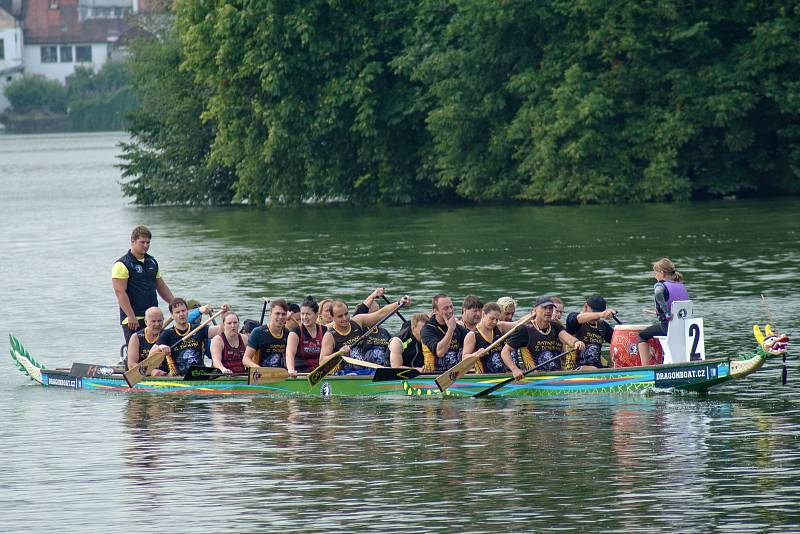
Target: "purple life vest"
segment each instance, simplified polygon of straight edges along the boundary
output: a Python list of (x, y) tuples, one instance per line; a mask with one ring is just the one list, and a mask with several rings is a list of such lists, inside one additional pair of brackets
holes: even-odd
[(676, 301), (681, 301), (690, 300), (685, 286), (682, 282), (678, 282), (663, 280), (656, 284), (663, 284), (666, 289), (666, 310), (662, 310), (656, 301), (656, 307), (659, 312), (659, 316), (663, 316), (671, 312), (672, 303)]

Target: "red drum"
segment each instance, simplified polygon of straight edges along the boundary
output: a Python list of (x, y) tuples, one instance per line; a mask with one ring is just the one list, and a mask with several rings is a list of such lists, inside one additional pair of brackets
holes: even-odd
[[(611, 366), (615, 368), (622, 367), (630, 367), (641, 366), (641, 360), (638, 351), (638, 335), (640, 331), (648, 327), (650, 325), (615, 325), (610, 348), (610, 352)], [(652, 364), (663, 364), (663, 352), (660, 344), (657, 339), (651, 338), (648, 342), (650, 349)]]

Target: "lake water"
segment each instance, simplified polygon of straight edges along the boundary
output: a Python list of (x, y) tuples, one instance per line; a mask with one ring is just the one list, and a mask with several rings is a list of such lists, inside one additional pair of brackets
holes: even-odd
[[(595, 396), (519, 400), (485, 399), (177, 398), (45, 389), (23, 378), (7, 356), (0, 358), (1, 531), (160, 531), (168, 532), (273, 531), (475, 532), (563, 530), (618, 532), (686, 531), (781, 532), (800, 530), (800, 369), (792, 357), (787, 386), (780, 384), (780, 364), (772, 363), (751, 377), (713, 390), (708, 397), (659, 395)], [(258, 319), (262, 296), (298, 301), (306, 294), (357, 301), (382, 284), (392, 298), (407, 293), (415, 300), (409, 313), (429, 309), (431, 295), (445, 290), (459, 300), (471, 292), (487, 300), (513, 294), (527, 310), (536, 294), (562, 295), (569, 310), (578, 308), (588, 293), (603, 293), (625, 323), (649, 323), (641, 308), (651, 306), (651, 261), (670, 256), (685, 275), (697, 314), (704, 317), (709, 357), (753, 348), (752, 325), (768, 321), (762, 293), (780, 329), (795, 333), (800, 307), (800, 198), (659, 205), (564, 207), (545, 206), (305, 207), (296, 209), (133, 207), (120, 194), (115, 158), (121, 134), (0, 135), (0, 337), (16, 334), (32, 354), (52, 368), (76, 362), (115, 363), (122, 339), (110, 277), (111, 264), (127, 250), (130, 229), (145, 223), (154, 233), (152, 249), (174, 294), (218, 304), (227, 301), (245, 317)]]

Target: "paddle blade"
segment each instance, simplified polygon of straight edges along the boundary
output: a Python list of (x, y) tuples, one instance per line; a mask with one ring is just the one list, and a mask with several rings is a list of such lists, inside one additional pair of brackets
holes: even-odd
[(365, 361), (350, 357), (346, 356), (342, 356), (342, 360), (352, 365), (360, 366), (375, 369), (380, 369), (385, 367), (372, 362)]
[(417, 369), (409, 368), (391, 368), (383, 367), (383, 368), (376, 369), (372, 382), (392, 381), (403, 380), (409, 380), (419, 375), (421, 373)]
[(255, 367), (249, 369), (248, 384), (253, 385), (269, 384), (283, 381), (289, 378), (289, 374), (287, 370), (283, 368), (267, 367)]
[(462, 375), (472, 369), (479, 358), (479, 356), (475, 355), (467, 358), (463, 359), (452, 367), (437, 377), (435, 381), (440, 391), (444, 392)]
[(342, 360), (343, 354), (340, 352), (336, 352), (333, 356), (317, 367), (317, 368), (310, 372), (307, 378), (309, 383), (313, 387), (318, 383), (334, 369)]
[(184, 380), (211, 380), (222, 375), (221, 371), (215, 367), (196, 366), (192, 365), (188, 370), (183, 377)]
[(124, 377), (130, 388), (132, 388), (141, 381), (153, 370), (159, 367), (163, 361), (167, 353), (156, 351), (136, 366), (124, 373)]

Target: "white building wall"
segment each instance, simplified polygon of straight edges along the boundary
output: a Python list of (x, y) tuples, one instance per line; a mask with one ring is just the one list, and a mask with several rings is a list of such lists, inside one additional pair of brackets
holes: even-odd
[[(25, 44), (23, 51), (23, 59), (26, 74), (40, 75), (50, 79), (55, 79), (64, 84), (67, 77), (74, 73), (76, 65), (83, 66), (91, 66), (96, 73), (103, 66), (108, 59), (108, 43), (62, 43), (57, 45), (43, 44)], [(76, 62), (76, 46), (91, 46), (92, 54), (91, 63)], [(57, 62), (42, 63), (42, 47), (50, 47), (55, 46), (57, 50), (58, 58)], [(72, 48), (72, 60), (68, 62), (61, 62), (61, 46), (68, 46)]]
[[(5, 28), (0, 28), (0, 37), (3, 41), (4, 58), (0, 60), (0, 72), (22, 65), (23, 55), (23, 37), (22, 30), (18, 27)], [(22, 72), (13, 72), (0, 75), (0, 112), (5, 111), (10, 105), (4, 94), (4, 87), (11, 81), (20, 77)]]

